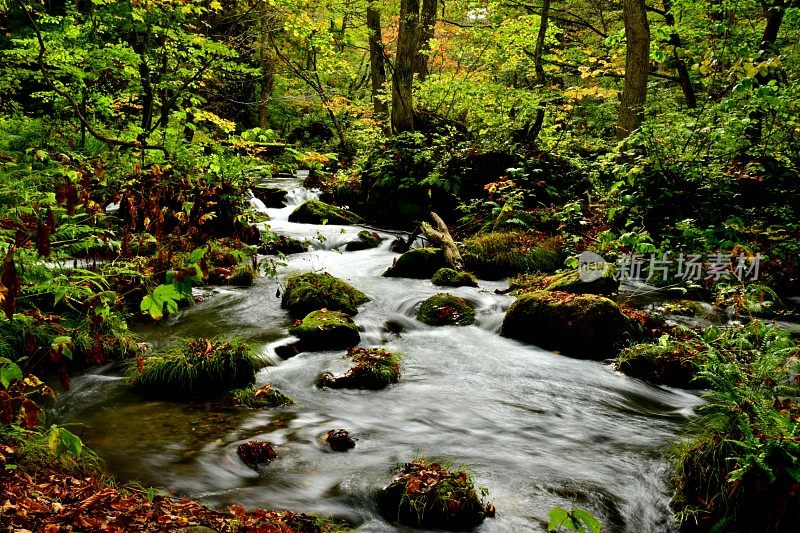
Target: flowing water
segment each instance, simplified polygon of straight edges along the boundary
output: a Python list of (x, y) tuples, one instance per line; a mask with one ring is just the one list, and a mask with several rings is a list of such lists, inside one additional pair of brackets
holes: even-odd
[[(294, 224), (286, 220), (292, 209), (315, 194), (301, 187), (298, 178), (271, 184), (289, 189), (288, 207), (268, 210), (274, 232), (312, 241), (312, 251), (289, 256), (276, 279), (262, 278), (247, 289), (222, 288), (206, 291), (204, 301), (161, 323), (136, 330), (155, 349), (169, 345), (177, 336), (235, 334), (253, 342), (273, 364), (258, 372), (257, 385), (270, 383), (296, 400), (295, 406), (263, 411), (230, 410), (212, 403), (189, 404), (148, 400), (127, 390), (116, 368), (109, 366), (76, 378), (59, 414), (62, 420), (82, 422), (85, 442), (97, 451), (118, 478), (166, 488), (219, 508), (232, 504), (309, 512), (341, 517), (359, 525), (361, 531), (397, 531), (380, 517), (373, 499), (377, 490), (390, 480), (392, 466), (418, 456), (437, 457), (469, 466), (497, 508), (497, 518), (487, 519), (478, 531), (544, 531), (549, 509), (555, 505), (585, 507), (604, 522), (604, 531), (671, 531), (665, 450), (699, 399), (687, 392), (656, 387), (615, 373), (609, 364), (572, 359), (498, 336), (504, 313), (514, 299), (494, 293), (505, 284), (482, 281), (480, 287), (449, 290), (474, 304), (478, 312), (475, 326), (430, 328), (413, 319), (418, 304), (440, 290), (428, 281), (380, 277), (397, 255), (389, 250), (390, 237), (377, 249), (343, 253), (338, 248), (354, 238), (360, 227)], [(279, 282), (289, 273), (326, 271), (351, 283), (372, 298), (355, 318), (362, 331), (362, 345), (382, 345), (405, 355), (402, 382), (383, 391), (317, 390), (313, 380), (322, 371), (342, 372), (348, 367), (341, 351), (304, 353), (284, 361), (275, 355), (274, 346), (286, 342), (291, 321), (280, 307)], [(237, 460), (236, 445), (253, 437), (272, 441), (279, 457), (257, 474)], [(333, 428), (345, 428), (358, 439), (356, 448), (346, 453), (328, 452), (319, 437)]]

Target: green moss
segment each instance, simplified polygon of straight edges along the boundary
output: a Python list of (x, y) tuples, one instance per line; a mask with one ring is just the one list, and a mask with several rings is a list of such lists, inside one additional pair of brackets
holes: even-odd
[(465, 268), (475, 273), (483, 279), (498, 279), (514, 274), (534, 272), (553, 272), (562, 266), (562, 260), (553, 243), (544, 243), (535, 235), (528, 232), (510, 231), (480, 234), (465, 240), (462, 244), (462, 253)]
[(233, 397), (237, 403), (244, 406), (252, 409), (271, 408), (292, 405), (295, 403), (291, 398), (276, 389), (272, 388), (271, 384), (267, 384), (257, 389), (252, 387), (240, 389), (233, 391)]
[(618, 348), (637, 331), (634, 323), (623, 315), (615, 303), (604, 297), (593, 295), (578, 295), (556, 292), (537, 292), (520, 296), (510, 307), (503, 322), (501, 335), (533, 344), (568, 355), (585, 358), (601, 359), (613, 356)]
[(399, 381), (400, 375), (402, 358), (399, 354), (390, 352), (382, 348), (374, 348), (370, 349), (357, 347), (348, 350), (347, 357), (351, 358), (356, 364), (346, 373), (339, 377), (335, 377), (329, 373), (322, 374), (317, 379), (317, 386), (333, 388), (347, 388), (377, 390), (384, 388)]
[(381, 238), (379, 234), (365, 230), (361, 230), (357, 235), (357, 239), (348, 243), (345, 248), (348, 251), (355, 251), (374, 248), (378, 247), (381, 243), (383, 239)]
[(443, 251), (439, 248), (416, 248), (403, 253), (383, 275), (387, 277), (403, 277), (419, 279), (427, 279), (434, 275), (438, 270), (447, 266)]
[(270, 239), (262, 243), (258, 249), (259, 253), (266, 255), (287, 255), (306, 252), (309, 247), (308, 241), (301, 241), (287, 236), (281, 235), (269, 234)]
[(338, 224), (345, 225), (362, 223), (363, 219), (354, 213), (338, 207), (327, 204), (318, 200), (309, 200), (296, 208), (289, 216), (288, 220), (291, 222), (311, 224)]
[(137, 359), (128, 364), (125, 372), (134, 387), (168, 393), (216, 393), (252, 382), (258, 369), (264, 366), (262, 358), (251, 350), (244, 342), (237, 340), (197, 338), (183, 341), (173, 349), (163, 353)]
[(309, 313), (299, 324), (292, 328), (291, 333), (299, 338), (303, 349), (310, 350), (331, 350), (350, 347), (356, 345), (361, 340), (358, 328), (350, 318), (342, 312), (325, 309)]
[(471, 274), (469, 272), (459, 271), (449, 268), (442, 268), (435, 273), (431, 279), (432, 283), (439, 286), (449, 286), (453, 287), (466, 286), (476, 287), (478, 286), (476, 278)]
[(464, 326), (472, 324), (475, 318), (475, 312), (472, 306), (464, 299), (445, 293), (439, 293), (429, 298), (422, 303), (416, 315), (417, 320), (429, 325), (437, 326), (448, 325), (453, 325)]
[(253, 283), (257, 275), (256, 271), (251, 264), (240, 263), (235, 267), (233, 272), (227, 279), (227, 283), (234, 286), (252, 286)]
[(367, 296), (343, 281), (327, 273), (307, 273), (290, 277), (287, 281), (282, 300), (282, 307), (286, 308), (294, 318), (300, 318), (315, 310), (326, 309), (337, 311), (342, 311), (350, 315), (358, 314), (358, 306), (370, 300)]
[(618, 370), (630, 376), (640, 378), (655, 384), (684, 388), (701, 388), (707, 386), (707, 382), (697, 378), (697, 358), (702, 355), (702, 346), (694, 340), (680, 340), (664, 334), (656, 343), (641, 343), (623, 349), (615, 365)]
[(379, 493), (378, 502), (382, 515), (390, 522), (429, 529), (469, 530), (480, 524), (487, 514), (479, 493), (485, 494), (485, 490), (476, 487), (470, 474), (465, 468), (450, 469), (438, 463), (423, 459), (419, 459), (399, 467), (392, 482)]
[(548, 277), (547, 281), (547, 285), (544, 290), (549, 291), (556, 291), (567, 292), (577, 294), (592, 294), (608, 296), (617, 292), (619, 288), (619, 281), (615, 278), (610, 270), (600, 277), (589, 281), (582, 281), (579, 270), (570, 270)]

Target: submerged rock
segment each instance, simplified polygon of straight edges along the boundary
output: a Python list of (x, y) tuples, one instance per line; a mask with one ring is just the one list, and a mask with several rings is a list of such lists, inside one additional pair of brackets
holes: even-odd
[(357, 239), (348, 243), (345, 247), (345, 251), (355, 251), (369, 249), (379, 247), (383, 239), (378, 233), (365, 230), (361, 230), (357, 235)]
[(350, 436), (348, 431), (344, 429), (334, 429), (327, 432), (324, 437), (325, 442), (330, 446), (331, 450), (338, 452), (345, 452), (355, 447), (355, 440)]
[(316, 200), (308, 200), (293, 211), (288, 218), (289, 222), (312, 224), (335, 224), (346, 225), (363, 223), (363, 219), (359, 216), (347, 210)]
[(281, 302), (282, 307), (288, 309), (291, 316), (297, 318), (305, 316), (312, 311), (325, 308), (334, 311), (342, 311), (350, 315), (358, 314), (358, 306), (368, 301), (368, 297), (342, 280), (324, 272), (322, 273), (307, 273), (288, 278)]
[(401, 356), (381, 348), (351, 348), (347, 354), (356, 364), (342, 376), (336, 377), (327, 372), (319, 376), (317, 380), (317, 387), (362, 389), (377, 390), (384, 388), (399, 381)]
[(439, 248), (415, 248), (404, 253), (396, 259), (394, 263), (383, 275), (387, 277), (403, 277), (419, 279), (427, 279), (434, 275), (438, 270), (447, 266), (443, 251)]
[(360, 342), (360, 335), (357, 326), (347, 314), (337, 311), (323, 309), (310, 313), (298, 324), (291, 329), (291, 333), (299, 338), (303, 349), (312, 351), (317, 350), (332, 350), (352, 347)]
[(244, 464), (252, 469), (257, 471), (259, 466), (269, 464), (277, 455), (271, 443), (267, 441), (259, 440), (251, 440), (241, 444), (237, 448), (237, 454)]
[(577, 295), (569, 293), (541, 291), (520, 296), (510, 307), (503, 322), (501, 335), (533, 344), (549, 350), (557, 351), (566, 355), (594, 359), (603, 359), (613, 356), (622, 343), (639, 331), (639, 325), (623, 315), (617, 305), (609, 299), (594, 295)]
[(254, 197), (262, 201), (267, 208), (279, 208), (284, 207), (288, 193), (286, 190), (274, 187), (262, 186), (255, 186), (251, 188)]
[(461, 469), (451, 471), (439, 464), (422, 460), (417, 460), (406, 464), (396, 471), (396, 475), (393, 481), (379, 493), (378, 502), (381, 513), (389, 522), (428, 529), (469, 530), (480, 524), (487, 515), (487, 510), (494, 515), (494, 506), (484, 506), (469, 473)]
[(463, 241), (461, 250), (465, 268), (475, 273), (483, 279), (499, 279), (515, 274), (537, 272), (553, 272), (562, 266), (562, 261), (554, 242), (544, 242), (536, 235), (530, 232), (514, 231), (479, 234)]
[(473, 308), (466, 300), (447, 293), (439, 293), (429, 298), (422, 303), (416, 315), (417, 320), (429, 325), (436, 326), (450, 325), (465, 326), (474, 323), (475, 316), (475, 312)]
[(310, 245), (305, 241), (301, 241), (288, 236), (280, 235), (271, 241), (263, 243), (258, 247), (258, 252), (265, 255), (278, 255), (280, 254), (287, 255), (306, 252)]
[(440, 268), (433, 276), (431, 280), (434, 285), (455, 287), (464, 286), (476, 287), (478, 286), (476, 278), (468, 272), (461, 271), (457, 271), (451, 268)]

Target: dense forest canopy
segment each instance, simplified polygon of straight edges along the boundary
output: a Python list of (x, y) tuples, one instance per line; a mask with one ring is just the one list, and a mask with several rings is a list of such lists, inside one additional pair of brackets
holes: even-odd
[[(671, 511), (653, 511), (681, 531), (790, 531), (800, 516), (797, 343), (800, 287), (800, 6), (799, 0), (322, 0), (0, 0), (0, 413), (4, 492), (22, 495), (0, 508), (0, 524), (31, 529), (52, 525), (151, 531), (198, 523), (222, 531), (279, 524), (287, 531), (334, 531), (347, 525), (291, 512), (215, 510), (108, 483), (98, 459), (49, 409), (56, 380), (66, 392), (74, 376), (108, 372), (124, 381), (126, 394), (162, 399), (166, 391), (197, 409), (304, 409), (257, 374), (267, 362), (259, 350), (284, 359), (306, 351), (344, 350), (353, 365), (345, 374), (321, 373), (315, 382), (320, 389), (403, 389), (403, 373), (427, 362), (419, 354), (359, 343), (377, 330), (403, 340), (408, 325), (479, 328), (488, 347), (498, 335), (570, 358), (613, 361), (618, 372), (656, 386), (695, 390), (704, 399), (671, 452)], [(399, 468), (374, 505), (352, 513), (415, 526), (468, 529), (495, 515), (469, 470), (419, 457)], [(200, 338), (154, 340), (191, 319), (193, 305), (218, 294), (198, 290), (223, 285), (264, 291), (285, 310), (261, 337), (242, 319), (243, 340), (211, 320)], [(512, 517), (549, 530), (597, 531), (600, 526), (637, 528), (631, 518), (598, 497), (567, 498), (563, 489), (550, 513)], [(257, 438), (238, 446), (238, 459), (257, 473), (284, 452)], [(358, 308), (383, 305), (392, 300), (396, 317), (365, 328)], [(344, 429), (330, 429), (322, 440), (335, 452), (357, 446)], [(385, 278), (405, 278), (416, 300), (409, 305)], [(68, 490), (111, 496), (59, 511), (80, 500)], [(49, 475), (46, 511), (33, 489)], [(510, 341), (502, 348), (522, 361), (531, 354)], [(358, 270), (380, 260), (381, 277)], [(265, 348), (271, 336), (295, 341)], [(196, 406), (196, 395), (222, 402)], [(332, 250), (361, 260), (332, 259)]]

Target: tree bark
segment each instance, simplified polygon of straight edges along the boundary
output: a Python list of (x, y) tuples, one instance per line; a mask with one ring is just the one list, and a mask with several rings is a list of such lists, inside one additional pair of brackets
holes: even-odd
[(438, 6), (438, 0), (423, 0), (422, 3), (420, 32), (419, 36), (418, 53), (416, 71), (420, 80), (424, 80), (429, 71), (430, 40), (434, 37)]
[(401, 6), (396, 58), (392, 83), (392, 102), (391, 119), (392, 131), (396, 134), (414, 130), (413, 105), (413, 77), (417, 59), (418, 50), (419, 16), (420, 4), (419, 0), (401, 0)]
[(370, 69), (373, 109), (376, 119), (383, 123), (388, 115), (388, 104), (384, 90), (386, 81), (385, 54), (382, 38), (382, 31), (380, 17), (380, 11), (370, 5), (367, 9), (367, 25), (369, 32)]
[(649, 63), (650, 32), (644, 0), (623, 0), (623, 15), (626, 39), (626, 62), (624, 84), (619, 113), (617, 132), (617, 139), (623, 139), (640, 126), (643, 120), (643, 110), (646, 100)]

